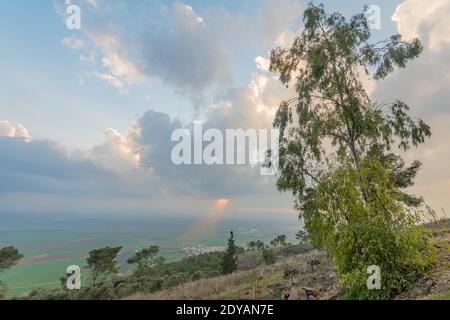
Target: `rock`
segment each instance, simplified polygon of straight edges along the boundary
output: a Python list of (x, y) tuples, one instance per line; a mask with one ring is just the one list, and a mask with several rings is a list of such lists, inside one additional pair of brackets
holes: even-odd
[(425, 284), (428, 290), (429, 290), (433, 287), (434, 283), (433, 279), (428, 279)]
[(293, 287), (289, 289), (288, 294), (288, 299), (285, 300), (306, 300), (308, 297), (306, 291), (301, 287)]
[(303, 287), (302, 289), (305, 291), (307, 296), (311, 296), (318, 297), (320, 295), (319, 291), (316, 290), (316, 289), (308, 287)]

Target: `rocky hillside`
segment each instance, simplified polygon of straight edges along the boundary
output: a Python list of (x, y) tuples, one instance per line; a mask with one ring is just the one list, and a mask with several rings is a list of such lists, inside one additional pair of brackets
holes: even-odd
[[(199, 280), (149, 295), (136, 295), (129, 298), (138, 300), (179, 299), (260, 299), (318, 300), (339, 299), (339, 287), (336, 274), (330, 260), (323, 251), (314, 250), (309, 252), (288, 257), (270, 266), (262, 266), (246, 271), (239, 271), (231, 275)], [(438, 262), (433, 270), (404, 292), (396, 297), (396, 299), (450, 299), (450, 220), (446, 220), (429, 224), (435, 235), (434, 244), (439, 254)]]

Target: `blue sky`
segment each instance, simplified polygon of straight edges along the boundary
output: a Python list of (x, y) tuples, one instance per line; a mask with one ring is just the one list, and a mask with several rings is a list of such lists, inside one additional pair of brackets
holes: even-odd
[[(90, 79), (80, 85), (80, 79), (87, 68), (79, 62), (78, 53), (73, 53), (61, 44), (61, 39), (68, 37), (84, 37), (83, 30), (69, 31), (65, 26), (63, 17), (57, 13), (55, 7), (64, 3), (50, 1), (31, 2), (26, 4), (19, 2), (1, 2), (0, 7), (0, 35), (4, 41), (1, 49), (3, 58), (0, 63), (3, 76), (0, 81), (3, 88), (0, 100), (11, 105), (2, 110), (2, 118), (25, 124), (35, 137), (62, 140), (68, 148), (87, 148), (101, 142), (104, 128), (111, 127), (124, 132), (133, 120), (149, 109), (167, 112), (188, 119), (195, 116), (196, 109), (189, 100), (176, 94), (174, 89), (159, 83), (141, 84), (132, 88), (126, 94), (122, 94), (98, 81)], [(106, 16), (112, 16), (111, 21), (123, 29), (134, 29), (134, 36), (139, 37), (141, 31), (132, 17), (145, 15), (149, 20), (158, 19), (162, 6), (171, 7), (175, 1), (139, 1), (125, 2), (113, 1), (117, 5), (105, 4), (113, 8), (102, 9), (100, 0), (98, 10), (92, 10), (87, 2), (80, 1), (83, 17), (91, 21), (100, 16), (100, 20), (107, 20)], [(244, 85), (250, 81), (251, 73), (255, 71), (254, 56), (266, 55), (268, 48), (254, 46), (250, 48), (243, 43), (230, 41), (233, 61), (231, 74), (235, 85)], [(267, 1), (205, 1), (186, 1), (199, 16), (211, 10), (222, 10), (231, 15), (235, 14), (252, 17)], [(350, 14), (364, 5), (362, 1), (327, 1), (327, 8)], [(386, 36), (396, 30), (388, 14), (383, 14), (383, 23), (387, 26), (379, 33)], [(396, 1), (375, 1), (374, 3), (384, 6), (387, 12), (393, 12)], [(293, 23), (293, 26), (302, 24), (300, 19)], [(140, 10), (145, 7), (145, 14)]]
[[(279, 45), (286, 45), (301, 28), (303, 11), (308, 2), (292, 0), (230, 1), (132, 1), (112, 0), (44, 1), (1, 1), (0, 6), (0, 122), (0, 137), (4, 131), (0, 146), (18, 165), (1, 167), (0, 198), (6, 200), (0, 210), (34, 211), (31, 202), (45, 203), (38, 210), (66, 211), (69, 205), (83, 198), (81, 207), (85, 211), (125, 207), (140, 210), (179, 210), (173, 204), (173, 198), (182, 201), (194, 211), (208, 210), (209, 202), (224, 197), (234, 199), (235, 209), (273, 207), (273, 213), (293, 206), (290, 195), (281, 195), (274, 189), (273, 180), (255, 180), (252, 172), (235, 176), (226, 170), (218, 170), (211, 175), (199, 172), (182, 175), (175, 174), (161, 165), (167, 158), (159, 158), (149, 150), (167, 151), (163, 135), (157, 140), (158, 131), (148, 129), (156, 126), (162, 132), (178, 125), (188, 126), (194, 119), (203, 119), (220, 128), (267, 127), (277, 104), (293, 92), (284, 91), (274, 77), (255, 62), (266, 60), (271, 49)], [(418, 106), (413, 111), (430, 121), (440, 136), (448, 134), (449, 116), (445, 101), (449, 83), (445, 68), (438, 68), (440, 61), (447, 67), (449, 32), (445, 16), (449, 9), (448, 1), (438, 0), (429, 6), (425, 0), (368, 1), (381, 9), (381, 30), (374, 30), (374, 41), (400, 32), (405, 36), (419, 36), (426, 46), (424, 57), (411, 68), (433, 82), (433, 86), (406, 73), (396, 73), (383, 84), (371, 84), (371, 93), (375, 99), (394, 99), (398, 94)], [(448, 147), (435, 138), (427, 148), (408, 155), (411, 159), (424, 157), (425, 169), (419, 180), (422, 187), (418, 188), (438, 210), (442, 207), (450, 209), (450, 204), (442, 190), (450, 190), (450, 177), (444, 163), (425, 168), (435, 159), (450, 155)], [(367, 2), (358, 0), (344, 1), (323, 1), (328, 11), (339, 11), (348, 16), (360, 11)], [(82, 30), (69, 30), (65, 24), (65, 8), (70, 4), (80, 5), (82, 15)], [(26, 147), (4, 141), (26, 135)], [(80, 174), (59, 176), (66, 169)], [(434, 108), (427, 108), (427, 101), (433, 101)], [(152, 137), (138, 136), (147, 131)], [(264, 109), (262, 115), (255, 112), (257, 108)], [(235, 183), (243, 189), (233, 190)]]

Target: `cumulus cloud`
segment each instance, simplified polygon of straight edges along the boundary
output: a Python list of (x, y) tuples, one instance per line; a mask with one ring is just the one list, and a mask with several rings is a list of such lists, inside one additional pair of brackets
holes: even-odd
[[(62, 44), (79, 52), (82, 62), (86, 62), (93, 70), (89, 73), (110, 84), (122, 92), (126, 92), (129, 87), (137, 82), (158, 79), (190, 98), (197, 99), (210, 90), (220, 88), (212, 97), (212, 102), (202, 110), (205, 120), (203, 129), (214, 128), (223, 132), (227, 129), (260, 129), (271, 128), (273, 114), (281, 100), (291, 97), (292, 89), (286, 89), (269, 71), (268, 51), (275, 45), (289, 45), (295, 35), (291, 29), (302, 13), (297, 1), (284, 0), (280, 1), (266, 1), (246, 17), (240, 14), (224, 14), (225, 18), (215, 19), (217, 11), (206, 11), (202, 17), (189, 5), (179, 2), (165, 8), (156, 22), (132, 33), (112, 27), (112, 20), (105, 24), (92, 24), (83, 20), (84, 38), (63, 38)], [(271, 193), (275, 191), (275, 177), (262, 177), (258, 166), (252, 167), (248, 165), (214, 166), (175, 166), (170, 158), (174, 144), (171, 140), (172, 131), (183, 127), (192, 133), (192, 124), (171, 118), (165, 113), (150, 111), (139, 118), (138, 123), (125, 135), (111, 128), (105, 131), (105, 141), (84, 153), (83, 160), (101, 172), (107, 172), (107, 177), (119, 175), (121, 180), (127, 179), (127, 188), (139, 193), (148, 194), (201, 195), (219, 197), (244, 194)], [(232, 66), (231, 52), (236, 49), (236, 44), (243, 47), (251, 46), (262, 55), (255, 58), (256, 70), (247, 86), (239, 87), (232, 86), (231, 70)], [(61, 152), (48, 152), (57, 162), (72, 163), (75, 159), (71, 156), (63, 157)], [(42, 175), (52, 180), (51, 172), (46, 172)], [(51, 148), (40, 144), (41, 149)]]
[(450, 25), (447, 20), (450, 14), (450, 2), (447, 0), (436, 0), (432, 1), (422, 0), (407, 0), (398, 6), (392, 18), (397, 24), (399, 33), (407, 38), (420, 37), (424, 40), (426, 46), (433, 51), (437, 51), (441, 49), (443, 45), (450, 45)]
[[(141, 167), (150, 169), (154, 175), (158, 176), (165, 190), (173, 195), (177, 194), (181, 196), (214, 197), (226, 197), (247, 194), (252, 194), (262, 191), (265, 178), (259, 175), (259, 168), (253, 168), (248, 165), (191, 165), (185, 164), (177, 166), (172, 162), (171, 157), (172, 149), (177, 143), (170, 140), (173, 131), (182, 127), (174, 124), (180, 122), (177, 120), (169, 120), (168, 116), (162, 113), (148, 112), (143, 117), (140, 122), (141, 130), (141, 144), (144, 151), (141, 155)], [(208, 128), (223, 129), (218, 127), (218, 123), (211, 123), (206, 121), (203, 126), (205, 132)], [(185, 127), (193, 138), (193, 132), (190, 126)], [(156, 135), (152, 133), (157, 129), (159, 133)], [(192, 140), (190, 144), (193, 151)], [(273, 188), (273, 183), (269, 185)]]
[(100, 49), (102, 56), (101, 61), (102, 65), (106, 71), (102, 72), (94, 72), (94, 75), (103, 80), (108, 82), (122, 92), (126, 91), (129, 86), (143, 78), (139, 69), (134, 62), (129, 59), (128, 54), (123, 45), (121, 38), (117, 35), (99, 32), (92, 32), (90, 35), (96, 46)]
[(129, 172), (138, 168), (139, 162), (139, 152), (136, 147), (134, 142), (138, 134), (138, 128), (134, 126), (126, 136), (111, 128), (105, 129), (105, 142), (92, 148), (90, 155), (94, 161), (96, 163), (102, 167), (112, 171), (120, 173)]
[(76, 184), (75, 182), (85, 179), (94, 180), (105, 176), (104, 172), (94, 165), (91, 161), (73, 158), (68, 155), (66, 151), (54, 142), (42, 140), (36, 140), (28, 141), (15, 137), (0, 137), (0, 192), (25, 191), (42, 191), (52, 189), (53, 185), (53, 192), (57, 192), (64, 183), (67, 189)]
[[(105, 133), (105, 142), (87, 151), (68, 152), (65, 147), (53, 141), (36, 139), (23, 139), (23, 132), (29, 133), (25, 128), (21, 127), (22, 133), (14, 133), (12, 129), (6, 132), (0, 131), (0, 197), (9, 197), (14, 194), (17, 199), (26, 198), (32, 194), (41, 199), (53, 197), (56, 208), (58, 201), (55, 197), (70, 198), (72, 202), (78, 197), (88, 197), (94, 199), (98, 197), (108, 198), (125, 197), (129, 200), (134, 197), (146, 197), (160, 194), (161, 190), (154, 187), (159, 183), (145, 170), (139, 170), (138, 165), (139, 159), (133, 144), (136, 133), (131, 129), (126, 137), (112, 129), (107, 129)], [(11, 208), (23, 207), (19, 200), (15, 204), (11, 201)], [(37, 206), (39, 201), (33, 198)], [(62, 211), (70, 209), (61, 207)], [(1, 125), (10, 122), (2, 121)]]
[(255, 59), (255, 60), (257, 67), (258, 70), (266, 72), (269, 71), (270, 65), (270, 59), (264, 57), (258, 56)]
[(196, 97), (209, 87), (229, 84), (230, 78), (230, 56), (220, 39), (220, 35), (211, 32), (203, 18), (196, 14), (192, 7), (181, 2), (176, 2), (168, 11), (169, 23), (154, 30), (145, 32), (141, 46), (143, 64), (145, 72), (150, 76), (158, 78), (172, 86), (178, 91), (192, 97)]
[(450, 170), (448, 170), (448, 158), (450, 158), (450, 146), (442, 141), (449, 136), (450, 118), (450, 110), (449, 106), (450, 96), (450, 67), (448, 63), (450, 56), (450, 42), (447, 18), (450, 13), (450, 2), (445, 0), (437, 0), (432, 2), (424, 0), (406, 0), (396, 8), (393, 20), (397, 23), (398, 31), (406, 40), (417, 35), (424, 45), (424, 51), (421, 57), (408, 65), (405, 69), (399, 70), (381, 82), (377, 83), (373, 94), (375, 99), (383, 102), (401, 99), (410, 105), (412, 114), (425, 120), (431, 127), (433, 135), (431, 139), (417, 150), (413, 150), (406, 155), (409, 161), (416, 159), (422, 161), (424, 165), (413, 191), (424, 196), (427, 203), (437, 210), (444, 208), (449, 214), (450, 210), (450, 201), (448, 197), (450, 190)]
[(24, 125), (12, 123), (6, 120), (1, 120), (0, 118), (0, 137), (14, 137), (23, 138), (29, 141), (30, 137), (28, 130), (23, 126)]
[[(175, 193), (217, 197), (224, 197), (248, 194), (270, 194), (275, 192), (275, 177), (260, 176), (260, 166), (240, 165), (175, 165), (170, 158), (172, 149), (177, 143), (171, 141), (171, 135), (176, 129), (185, 128), (190, 136), (194, 136), (192, 124), (184, 124), (178, 119), (171, 119), (167, 114), (149, 111), (138, 122), (140, 134), (138, 140), (141, 152), (140, 163), (143, 168), (148, 168), (165, 182), (168, 189)], [(258, 72), (253, 75), (250, 84), (246, 87), (231, 88), (222, 95), (205, 111), (204, 116), (206, 120), (202, 122), (203, 133), (209, 129), (218, 129), (225, 138), (226, 129), (271, 129), (274, 111), (282, 100), (292, 96), (294, 89), (287, 89), (271, 74)], [(246, 156), (248, 157), (259, 150), (248, 150)], [(209, 143), (204, 143), (204, 148)], [(191, 140), (191, 150), (193, 146)]]
[[(228, 12), (223, 9), (209, 9), (204, 12), (204, 16), (200, 16), (192, 7), (178, 0), (168, 7), (164, 6), (159, 15), (132, 17), (139, 20), (139, 27), (134, 29), (118, 28), (116, 22), (117, 16), (102, 17), (98, 22), (94, 18), (101, 14), (101, 10), (89, 10), (82, 22), (85, 39), (63, 38), (62, 44), (80, 52), (80, 61), (90, 63), (93, 70), (89, 73), (108, 83), (123, 93), (131, 86), (138, 82), (156, 79), (171, 87), (177, 92), (199, 102), (211, 90), (229, 87), (233, 83), (232, 70), (234, 61), (231, 53), (235, 50), (245, 50), (251, 49), (266, 54), (275, 45), (289, 45), (295, 34), (301, 13), (299, 2), (295, 0), (265, 0), (253, 11), (245, 14)], [(96, 57), (101, 58), (101, 68), (95, 63)], [(258, 66), (262, 68), (264, 60), (258, 60)], [(101, 6), (96, 1), (94, 6)]]

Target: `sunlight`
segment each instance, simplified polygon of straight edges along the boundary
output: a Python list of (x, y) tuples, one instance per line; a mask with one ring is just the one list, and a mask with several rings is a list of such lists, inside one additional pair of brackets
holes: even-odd
[(199, 239), (206, 236), (210, 235), (214, 233), (217, 225), (230, 203), (230, 199), (224, 198), (220, 198), (215, 200), (213, 206), (206, 216), (200, 218), (198, 222), (188, 231), (179, 238), (182, 240), (192, 240)]

